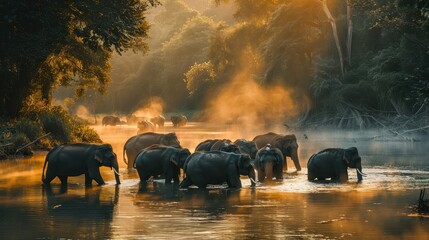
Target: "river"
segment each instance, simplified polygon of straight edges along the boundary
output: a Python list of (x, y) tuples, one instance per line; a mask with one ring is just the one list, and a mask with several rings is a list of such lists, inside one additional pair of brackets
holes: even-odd
[[(242, 177), (243, 189), (229, 190), (215, 185), (204, 191), (194, 188), (184, 190), (165, 185), (162, 180), (153, 180), (144, 191), (139, 189), (139, 180), (136, 171), (128, 171), (122, 160), (122, 147), (127, 139), (136, 134), (137, 128), (126, 126), (108, 127), (94, 126), (103, 141), (112, 144), (120, 163), (121, 185), (116, 186), (113, 172), (107, 168), (101, 168), (101, 173), (107, 185), (84, 188), (84, 177), (70, 177), (67, 190), (61, 189), (59, 179), (54, 179), (49, 190), (41, 186), (41, 173), (46, 152), (37, 152), (32, 158), (4, 160), (0, 164), (0, 239), (380, 239), (429, 239), (429, 218), (415, 213), (412, 207), (417, 201), (421, 189), (429, 187), (429, 159), (427, 154), (429, 139), (417, 136), (415, 141), (376, 141), (382, 139), (373, 137), (383, 135), (383, 131), (341, 131), (327, 130), (295, 131), (299, 145), (299, 156), (303, 170), (298, 173), (287, 172), (283, 182), (268, 185), (260, 184), (251, 189), (249, 179)], [(308, 182), (306, 178), (306, 162), (310, 155), (327, 147), (347, 147), (356, 146), (362, 158), (363, 171), (367, 174), (362, 183), (358, 184), (355, 169), (349, 169), (349, 182), (345, 184)], [(209, 138), (250, 139), (264, 131), (254, 131), (241, 126), (210, 126), (199, 123), (190, 123), (183, 128), (174, 129), (168, 124), (161, 132), (175, 131), (182, 145), (193, 152), (197, 143)], [(288, 167), (293, 168), (293, 162), (288, 160)], [(283, 128), (276, 132), (286, 132)]]

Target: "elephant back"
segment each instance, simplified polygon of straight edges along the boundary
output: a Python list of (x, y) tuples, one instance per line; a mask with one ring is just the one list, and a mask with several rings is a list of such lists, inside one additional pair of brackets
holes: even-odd
[(200, 143), (199, 143), (195, 149), (195, 151), (210, 151), (210, 150), (212, 147), (219, 139), (209, 139), (204, 141)]
[[(159, 144), (169, 146), (173, 146), (181, 148), (180, 143), (175, 133), (160, 134), (151, 132), (140, 134), (139, 135), (132, 137), (128, 139), (124, 146), (124, 155), (126, 154), (130, 162), (129, 166), (133, 167), (133, 162), (139, 151), (143, 149), (151, 146), (155, 144)], [(125, 156), (124, 159), (125, 161)]]
[(262, 148), (263, 147), (267, 145), (265, 144), (271, 144), (276, 138), (281, 137), (281, 135), (271, 132), (264, 134), (255, 136), (253, 140), (251, 141), (255, 142), (256, 145), (258, 149)]
[(244, 154), (248, 154), (252, 159), (255, 159), (258, 149), (256, 143), (253, 141), (248, 141), (244, 139), (236, 139), (238, 140), (234, 141), (234, 144), (238, 146), (240, 153)]

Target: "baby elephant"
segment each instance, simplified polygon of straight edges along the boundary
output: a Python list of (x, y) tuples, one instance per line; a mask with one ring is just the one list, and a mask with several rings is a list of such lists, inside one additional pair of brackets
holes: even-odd
[(171, 180), (178, 184), (179, 180), (180, 168), (183, 168), (184, 163), (186, 159), (190, 154), (190, 151), (187, 149), (183, 149), (169, 146), (159, 145), (153, 145), (140, 151), (136, 157), (134, 164), (134, 168), (136, 168), (139, 176), (142, 183), (148, 180), (152, 176), (157, 176), (161, 174), (165, 174), (165, 184), (171, 183)]
[(269, 144), (259, 150), (258, 151), (255, 158), (255, 167), (257, 171), (258, 175), (258, 181), (263, 182), (267, 176), (267, 180), (272, 180), (274, 175), (277, 180), (283, 180), (283, 161), (284, 157), (282, 153), (279, 148), (274, 148)]
[(311, 156), (307, 163), (308, 173), (308, 180), (312, 181), (316, 179), (319, 180), (324, 180), (328, 178), (332, 180), (338, 180), (341, 182), (348, 182), (348, 176), (347, 167), (356, 168), (358, 180), (359, 182), (362, 181), (362, 176), (366, 176), (362, 172), (361, 158), (356, 147), (352, 147), (345, 149), (336, 148), (326, 149)]

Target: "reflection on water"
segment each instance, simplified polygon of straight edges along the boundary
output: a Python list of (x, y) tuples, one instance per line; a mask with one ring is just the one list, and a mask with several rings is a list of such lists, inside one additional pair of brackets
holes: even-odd
[[(41, 186), (41, 173), (45, 153), (37, 153), (34, 158), (0, 161), (0, 239), (9, 239), (202, 239), (373, 239), (383, 237), (389, 239), (429, 239), (429, 218), (409, 217), (413, 210), (409, 207), (416, 202), (421, 188), (429, 188), (429, 164), (425, 153), (427, 140), (412, 143), (396, 142), (379, 142), (367, 140), (380, 133), (374, 132), (297, 132), (301, 165), (305, 166), (308, 158), (311, 154), (327, 147), (358, 147), (362, 160), (364, 172), (368, 175), (361, 184), (356, 184), (356, 172), (352, 169), (348, 170), (350, 179), (347, 184), (327, 183), (313, 183), (306, 180), (306, 169), (299, 173), (287, 173), (283, 182), (277, 182), (269, 185), (259, 184), (253, 190), (248, 179), (242, 178), (243, 186), (242, 190), (228, 190), (214, 186), (205, 191), (194, 188), (182, 190), (172, 185), (165, 185), (161, 179), (148, 184), (146, 189), (140, 189), (137, 172), (125, 170), (125, 164), (121, 165), (121, 185), (116, 188), (113, 172), (108, 168), (101, 168), (101, 173), (107, 184), (101, 187), (84, 188), (84, 176), (69, 178), (68, 189), (63, 189), (56, 178), (48, 189)], [(191, 124), (184, 128), (175, 130), (183, 146), (193, 151), (198, 142), (210, 138), (229, 138), (233, 140), (243, 137), (249, 139), (260, 133), (234, 128), (206, 127), (196, 124)], [(102, 139), (112, 144), (121, 162), (123, 143), (137, 131), (133, 127), (96, 127)], [(167, 126), (165, 132), (175, 131)]]

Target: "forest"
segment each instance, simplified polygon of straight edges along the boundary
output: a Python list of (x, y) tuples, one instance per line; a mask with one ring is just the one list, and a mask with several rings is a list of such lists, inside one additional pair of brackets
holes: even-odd
[(25, 132), (34, 132), (24, 142), (48, 132), (48, 128), (62, 129), (69, 134), (57, 142), (80, 141), (87, 136), (96, 136), (84, 123), (72, 117), (80, 106), (85, 106), (91, 114), (108, 114), (127, 115), (147, 106), (159, 104), (164, 112), (188, 112), (192, 120), (210, 120), (220, 122), (243, 121), (284, 122), (287, 126), (300, 127), (328, 126), (357, 129), (381, 127), (399, 135), (405, 132), (418, 131), (425, 133), (429, 132), (429, 2), (422, 0), (223, 0), (208, 1), (188, 0), (141, 1), (137, 0), (114, 1), (78, 0), (61, 2), (50, 0), (11, 0), (0, 3), (1, 18), (0, 23), (0, 114), (3, 138), (13, 125)]
[[(105, 112), (130, 113), (155, 101), (161, 102), (166, 112), (196, 110), (223, 112), (218, 104), (227, 98), (233, 109), (218, 117), (227, 121), (245, 115), (250, 119), (263, 113), (271, 119), (294, 119), (295, 125), (308, 126), (316, 124), (347, 128), (361, 128), (408, 124), (407, 128), (419, 128), (427, 125), (427, 102), (429, 94), (427, 61), (429, 48), (428, 33), (428, 3), (424, 1), (343, 0), (281, 1), (192, 1), (169, 0), (148, 12), (148, 20), (151, 24), (148, 42), (149, 52), (145, 55), (131, 53), (113, 57), (111, 77), (112, 81), (104, 95), (97, 95), (92, 111)], [(231, 89), (242, 92), (237, 99), (231, 98)], [(243, 103), (252, 108), (252, 113), (242, 108)]]

